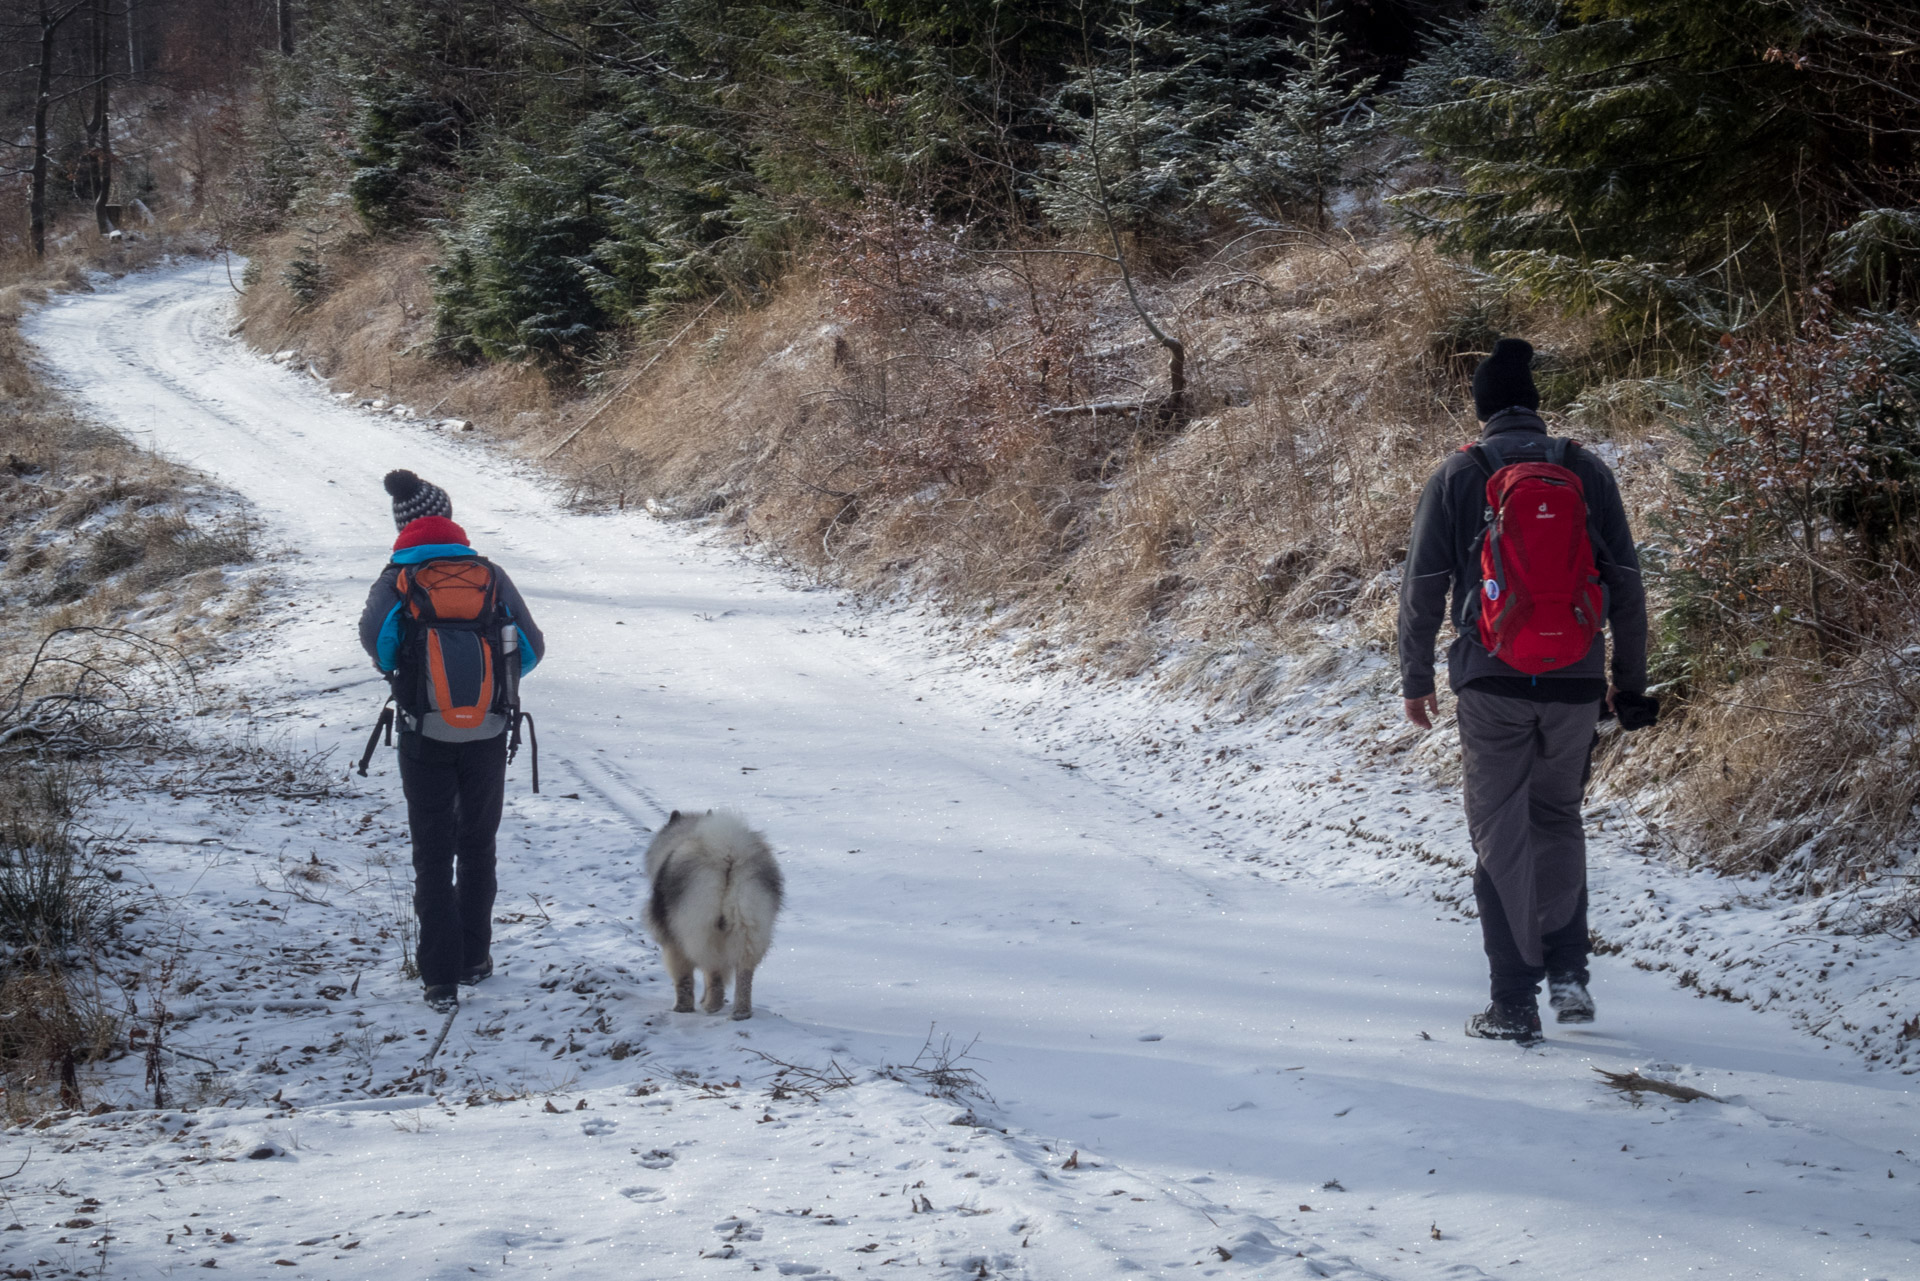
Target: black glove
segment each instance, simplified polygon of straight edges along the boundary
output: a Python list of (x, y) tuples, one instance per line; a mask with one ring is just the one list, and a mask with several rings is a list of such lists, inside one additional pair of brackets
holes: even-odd
[(1623, 690), (1616, 690), (1613, 697), (1613, 706), (1621, 728), (1629, 732), (1651, 727), (1657, 723), (1659, 711), (1659, 700), (1657, 696), (1633, 693)]

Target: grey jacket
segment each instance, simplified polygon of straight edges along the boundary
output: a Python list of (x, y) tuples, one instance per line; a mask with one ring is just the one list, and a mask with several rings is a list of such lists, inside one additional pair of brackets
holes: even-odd
[[(1491, 654), (1480, 644), (1467, 610), (1479, 591), (1480, 569), (1471, 549), (1484, 524), (1486, 476), (1469, 454), (1456, 451), (1432, 475), (1419, 502), (1400, 588), (1398, 641), (1403, 697), (1423, 698), (1435, 689), (1435, 645), (1451, 589), (1453, 626), (1457, 634), (1448, 651), (1449, 685), (1456, 692), (1473, 681), (1488, 676), (1529, 678)], [(1647, 612), (1638, 556), (1615, 479), (1609, 468), (1590, 450), (1571, 451), (1566, 463), (1582, 481), (1591, 524), (1596, 534), (1595, 558), (1609, 596), (1609, 626), (1613, 640), (1611, 683), (1624, 691), (1643, 693), (1647, 683)], [(1531, 410), (1512, 408), (1485, 423), (1481, 442), (1499, 465), (1545, 459), (1546, 423)], [(1539, 681), (1609, 677), (1603, 634), (1581, 662), (1540, 677)]]

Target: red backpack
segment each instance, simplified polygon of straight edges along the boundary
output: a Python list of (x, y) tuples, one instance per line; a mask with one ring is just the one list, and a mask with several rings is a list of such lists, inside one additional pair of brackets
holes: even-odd
[(1484, 525), (1473, 546), (1480, 563), (1481, 589), (1476, 595), (1477, 635), (1488, 652), (1523, 673), (1539, 676), (1585, 659), (1607, 618), (1606, 594), (1597, 569), (1594, 540), (1581, 479), (1563, 463), (1577, 442), (1550, 438), (1545, 461), (1496, 466), (1486, 447), (1477, 443), (1461, 447), (1486, 474)]

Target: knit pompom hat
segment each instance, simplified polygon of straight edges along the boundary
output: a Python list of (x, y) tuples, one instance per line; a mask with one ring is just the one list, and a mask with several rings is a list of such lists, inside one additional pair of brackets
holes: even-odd
[(412, 521), (424, 516), (438, 516), (451, 519), (452, 511), (449, 495), (443, 489), (423, 480), (411, 471), (402, 469), (389, 472), (384, 479), (384, 488), (392, 498), (393, 515), (398, 529), (403, 529)]
[(1472, 390), (1477, 417), (1484, 422), (1506, 409), (1516, 407), (1538, 410), (1540, 399), (1530, 371), (1533, 348), (1524, 339), (1503, 338), (1496, 341), (1492, 353), (1477, 366), (1472, 379)]

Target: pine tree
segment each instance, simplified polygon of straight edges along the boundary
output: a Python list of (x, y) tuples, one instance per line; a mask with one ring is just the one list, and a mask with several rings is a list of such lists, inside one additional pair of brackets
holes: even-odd
[(632, 265), (607, 261), (601, 254), (610, 227), (600, 201), (610, 172), (606, 157), (582, 151), (515, 158), (499, 178), (475, 190), (443, 241), (442, 261), (431, 271), (435, 287), (437, 335), (447, 352), (466, 359), (539, 360), (568, 366), (582, 357), (600, 332), (628, 319), (637, 290), (621, 287)]
[[(1455, 251), (1548, 288), (1565, 289), (1579, 274), (1659, 278), (1642, 299), (1616, 302), (1630, 311), (1699, 290), (1706, 277), (1723, 296), (1777, 297), (1814, 277), (1829, 236), (1863, 208), (1911, 202), (1914, 112), (1866, 73), (1858, 35), (1821, 29), (1814, 7), (1761, 0), (1497, 0), (1480, 21), (1476, 71), (1454, 68), (1415, 76), (1430, 92), (1443, 79), (1459, 91), (1411, 102), (1406, 122), (1430, 158), (1449, 168), (1454, 179), (1413, 192), (1397, 203), (1418, 232)], [(1446, 49), (1428, 59), (1459, 59)]]
[(1109, 215), (1134, 239), (1181, 235), (1196, 228), (1203, 209), (1200, 194), (1212, 175), (1218, 148), (1244, 128), (1286, 46), (1273, 34), (1267, 6), (1232, 0), (1200, 6), (1195, 12), (1156, 13), (1141, 0), (1129, 0), (1118, 18), (1100, 30), (1099, 55), (1072, 70), (1048, 101), (1042, 114), (1059, 140), (1045, 146), (1049, 174), (1036, 193), (1044, 213), (1058, 227), (1081, 229), (1101, 226)]
[(1365, 100), (1377, 81), (1372, 77), (1354, 79), (1342, 66), (1343, 37), (1332, 26), (1337, 15), (1316, 4), (1307, 19), (1306, 33), (1284, 43), (1296, 67), (1280, 85), (1261, 85), (1258, 103), (1243, 126), (1221, 147), (1202, 197), (1216, 206), (1232, 210), (1255, 224), (1271, 225), (1292, 210), (1310, 211), (1315, 229), (1327, 227), (1330, 200), (1340, 192), (1362, 185), (1369, 177), (1364, 155), (1382, 134), (1384, 121)]

